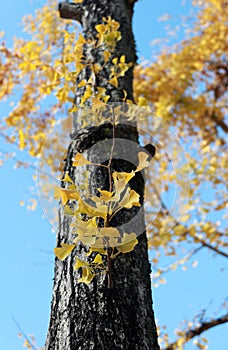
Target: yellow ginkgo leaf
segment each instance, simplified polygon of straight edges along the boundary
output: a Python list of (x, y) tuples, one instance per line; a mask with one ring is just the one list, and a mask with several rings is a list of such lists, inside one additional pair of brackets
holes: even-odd
[[(107, 227), (105, 228), (101, 228), (100, 231), (98, 235), (99, 237), (96, 243), (97, 247), (101, 242), (102, 247), (103, 246), (115, 247), (117, 245), (120, 235), (119, 230), (113, 227)], [(101, 241), (99, 242), (98, 240), (101, 239)]]
[(78, 218), (76, 222), (76, 226), (80, 229), (82, 228), (83, 229), (90, 229), (88, 230), (92, 229), (97, 228), (97, 226), (96, 217), (94, 217), (90, 219), (85, 221), (86, 220), (82, 220)]
[[(87, 81), (87, 84), (93, 84), (93, 76), (92, 73)], [(94, 66), (93, 65), (93, 67), (94, 67)]]
[(73, 216), (74, 214), (73, 210), (68, 206), (70, 205), (65, 205), (64, 208), (64, 215), (66, 215)]
[(119, 202), (120, 207), (129, 209), (133, 207), (131, 206), (140, 206), (139, 199), (140, 196), (139, 195), (136, 191), (128, 189), (125, 194), (123, 198), (120, 203)]
[(112, 63), (115, 65), (117, 65), (118, 61), (118, 58), (116, 57), (112, 59)]
[(96, 221), (96, 217), (93, 217), (93, 218), (86, 221), (79, 219), (78, 218), (75, 224), (74, 223), (75, 233), (76, 233), (83, 244), (91, 246), (92, 245), (95, 243), (97, 233), (98, 233), (97, 225)]
[(105, 95), (106, 91), (106, 88), (98, 86), (97, 88), (99, 96), (100, 95)]
[(68, 111), (69, 113), (73, 113), (77, 111), (78, 111), (78, 107), (77, 106), (73, 104), (72, 109), (71, 107)]
[(140, 171), (148, 166), (149, 162), (147, 159), (149, 158), (149, 155), (147, 153), (143, 152), (139, 152), (138, 154), (139, 162), (137, 169), (134, 171), (136, 172)]
[(61, 181), (68, 182), (73, 184), (74, 182), (73, 181), (70, 177), (68, 173), (66, 173), (64, 177)]
[(76, 258), (76, 262), (74, 266), (74, 270), (76, 270), (82, 267), (82, 268), (87, 266), (89, 265), (88, 262), (82, 260), (78, 258)]
[(87, 85), (86, 91), (85, 92), (81, 99), (81, 104), (83, 105), (92, 95), (93, 94), (92, 87), (91, 85)]
[[(81, 45), (87, 42), (86, 41), (86, 40), (82, 34), (80, 33), (78, 37), (77, 44), (77, 45)], [(80, 1), (82, 2), (83, 0)]]
[(95, 242), (96, 243), (92, 245), (91, 248), (98, 252), (98, 248), (100, 248), (104, 250), (106, 250), (105, 247), (106, 249), (104, 242), (105, 244), (104, 239), (103, 237), (97, 237)]
[(125, 63), (125, 55), (122, 55), (120, 58), (120, 62), (123, 63)]
[(73, 159), (73, 164), (71, 165), (76, 166), (81, 166), (91, 164), (93, 164), (85, 158), (81, 153), (77, 153), (75, 157)]
[(89, 256), (94, 252), (95, 252), (99, 253), (103, 255), (107, 255), (108, 254), (107, 250), (103, 249), (105, 248), (95, 247), (90, 247), (90, 248), (87, 254), (85, 255)]
[(117, 202), (120, 198), (120, 196), (123, 191), (126, 187), (129, 181), (135, 176), (135, 172), (133, 170), (131, 173), (121, 172), (113, 172), (112, 176), (114, 181), (115, 189), (115, 199)]
[(77, 190), (77, 188), (75, 184), (74, 183), (69, 185), (68, 185), (67, 189), (73, 190)]
[(85, 79), (84, 79), (78, 84), (78, 88), (85, 86), (86, 86), (87, 83)]
[(116, 76), (113, 77), (113, 78), (109, 80), (109, 83), (117, 88), (118, 86), (118, 80)]
[(89, 246), (89, 247), (95, 244), (96, 240), (96, 236), (84, 236), (79, 238), (81, 242), (85, 245)]
[(113, 193), (114, 192), (112, 192), (105, 190), (98, 189), (98, 190), (101, 194), (103, 196), (106, 198), (108, 198), (112, 197)]
[(19, 146), (20, 150), (24, 149), (25, 145), (25, 136), (22, 130), (20, 128), (19, 133)]
[(119, 247), (118, 245), (118, 250), (124, 254), (134, 250), (135, 245), (137, 245), (138, 241), (135, 233), (133, 233), (127, 234), (125, 232), (122, 241), (122, 243)]
[(107, 51), (104, 51), (103, 54), (105, 63), (106, 62), (107, 62), (111, 55), (111, 53)]
[[(100, 64), (96, 63), (97, 64), (94, 64), (91, 68), (95, 74), (98, 74), (100, 72), (101, 68), (102, 68)], [(90, 82), (93, 83), (93, 81)], [(92, 75), (91, 78), (92, 80)]]
[(141, 97), (139, 97), (138, 100), (138, 105), (142, 107), (148, 107), (148, 103), (146, 99), (147, 98)]
[(103, 264), (102, 256), (99, 254), (98, 253), (93, 261), (93, 263), (98, 264)]
[(76, 190), (65, 189), (63, 188), (55, 187), (54, 192), (54, 197), (55, 199), (59, 199), (61, 198), (63, 206), (64, 205), (69, 201), (67, 200), (79, 200), (80, 197), (78, 191)]
[(92, 97), (92, 101), (93, 107), (101, 106), (105, 104), (99, 99), (101, 97), (98, 95), (99, 98), (94, 97), (93, 99)]
[(111, 227), (104, 227), (106, 228), (101, 228), (98, 235), (100, 237), (116, 238), (120, 237), (120, 234), (117, 228)]
[(77, 245), (73, 244), (67, 244), (63, 243), (62, 242), (61, 247), (54, 248), (54, 253), (60, 260), (64, 260), (71, 252), (75, 247)]
[(91, 268), (87, 266), (88, 267), (83, 268), (82, 271), (82, 277), (78, 279), (78, 282), (80, 282), (84, 283), (88, 285), (93, 279), (95, 276), (95, 274), (93, 268)]
[(100, 191), (101, 196), (99, 197), (94, 196), (93, 199), (95, 202), (106, 201), (112, 201), (116, 199), (113, 196), (114, 192), (112, 192), (104, 190), (98, 189), (99, 193)]
[(107, 96), (102, 96), (102, 98), (105, 104), (106, 103), (107, 103), (110, 98), (110, 95), (105, 95)]
[(117, 181), (123, 180), (126, 184), (135, 176), (135, 172), (133, 171), (129, 172), (131, 173), (123, 172), (113, 172), (113, 177), (114, 183)]
[(105, 33), (106, 29), (106, 26), (103, 24), (99, 24), (95, 26), (96, 31), (101, 34)]
[(107, 216), (108, 211), (108, 207), (105, 205), (97, 205), (97, 207), (94, 207), (90, 205), (81, 199), (80, 199), (78, 203), (79, 209), (82, 214), (86, 214), (90, 217), (101, 217), (105, 219)]

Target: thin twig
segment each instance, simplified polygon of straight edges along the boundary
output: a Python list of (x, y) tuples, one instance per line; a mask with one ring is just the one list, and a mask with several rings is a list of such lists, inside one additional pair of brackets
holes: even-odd
[[(153, 188), (155, 193), (157, 197), (160, 201), (162, 207), (171, 218), (175, 221), (177, 225), (181, 225), (182, 226), (186, 229), (184, 233), (181, 234), (184, 235), (188, 234), (194, 239), (201, 243), (204, 246), (227, 258), (228, 258), (228, 254), (213, 246), (206, 242), (202, 239), (198, 237), (191, 233), (190, 232), (187, 226), (182, 224), (178, 221), (174, 220), (176, 219), (170, 214), (170, 212), (168, 208), (162, 200), (155, 186), (153, 184)], [(220, 234), (221, 236), (221, 233)]]
[(111, 149), (109, 161), (108, 165), (109, 181), (109, 187), (110, 185), (109, 191), (112, 192), (112, 182), (111, 165), (113, 157), (115, 144), (115, 115), (113, 111), (113, 106), (112, 108), (113, 123), (113, 127), (112, 132), (113, 132), (112, 139), (113, 140)]
[(202, 239), (196, 236), (191, 234), (191, 235), (194, 239), (198, 241), (204, 246), (210, 249), (223, 256), (227, 258), (228, 258), (228, 254), (213, 246), (206, 242)]
[[(172, 270), (175, 265), (180, 265), (179, 260), (186, 262), (189, 260), (202, 249), (204, 248), (203, 244), (202, 246), (196, 248), (187, 253), (184, 257), (176, 261), (175, 262), (168, 265), (166, 267), (157, 269), (160, 273), (160, 275), (163, 274), (167, 273), (171, 270)], [(156, 269), (156, 267), (153, 267), (153, 269)], [(153, 277), (156, 278), (156, 277), (157, 276)]]
[(14, 317), (15, 316), (11, 316), (14, 322), (17, 326), (20, 332), (31, 347), (32, 349), (37, 350), (37, 349), (34, 345), (30, 340), (23, 330), (20, 325)]

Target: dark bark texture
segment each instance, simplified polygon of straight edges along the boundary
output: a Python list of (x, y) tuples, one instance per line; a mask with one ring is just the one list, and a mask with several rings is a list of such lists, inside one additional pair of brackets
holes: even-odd
[[(152, 303), (150, 275), (151, 271), (148, 257), (146, 236), (143, 209), (135, 207), (131, 210), (122, 210), (112, 226), (117, 226), (127, 222), (132, 218), (131, 226), (132, 232), (142, 232), (134, 251), (126, 254), (122, 254), (112, 260), (111, 272), (112, 276), (112, 287), (108, 289), (107, 275), (96, 276), (89, 285), (76, 282), (81, 272), (73, 270), (74, 258), (73, 254), (62, 262), (56, 259), (50, 322), (45, 346), (45, 350), (159, 350)], [(123, 39), (118, 43), (113, 57), (126, 56), (126, 62), (136, 62), (135, 45), (132, 30), (133, 1), (123, 0), (85, 0), (79, 5), (64, 3), (60, 4), (60, 15), (65, 18), (77, 19), (82, 25), (84, 34), (87, 38), (96, 36), (95, 25), (102, 23), (102, 18), (110, 16), (120, 23), (120, 29)], [(76, 182), (79, 175), (72, 166), (72, 159), (77, 152), (85, 152), (93, 145), (113, 137), (113, 127), (109, 123), (79, 131), (80, 122), (76, 119), (71, 143), (68, 150), (65, 169)], [(119, 102), (122, 97), (122, 89), (126, 90), (129, 98), (133, 99), (132, 86), (132, 75), (133, 69), (129, 69), (125, 77), (121, 78), (120, 85), (117, 89), (110, 85), (105, 86), (110, 94), (112, 102)], [(60, 208), (59, 221), (59, 231), (57, 237), (57, 245), (73, 242), (70, 230), (70, 219), (65, 218)], [(138, 144), (138, 134), (135, 126), (118, 125), (115, 131), (115, 137), (130, 140)], [(91, 178), (91, 189), (95, 194), (98, 187), (108, 188), (108, 176), (102, 169), (98, 168)], [(118, 171), (129, 171), (134, 168), (136, 153), (132, 158), (132, 163), (121, 159), (113, 161), (112, 168)], [(143, 203), (144, 182), (142, 173), (138, 173), (130, 184), (140, 195)], [(84, 52), (86, 56), (96, 62), (100, 62), (100, 54), (87, 47)], [(79, 246), (76, 251), (77, 256), (82, 257), (86, 250), (84, 246)], [(79, 104), (82, 93), (79, 89), (74, 101)], [(80, 78), (88, 78), (88, 72), (85, 68)], [(109, 73), (108, 65), (101, 74), (108, 77)], [(137, 220), (133, 221), (135, 214), (139, 214)], [(88, 155), (92, 159), (96, 158), (96, 155)], [(122, 152), (129, 153), (127, 149)], [(97, 84), (102, 86), (102, 81)]]

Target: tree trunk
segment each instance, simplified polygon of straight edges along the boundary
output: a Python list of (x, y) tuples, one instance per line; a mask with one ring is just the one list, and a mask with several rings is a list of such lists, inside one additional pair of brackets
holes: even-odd
[[(111, 269), (112, 287), (108, 288), (107, 275), (96, 276), (89, 285), (76, 282), (79, 272), (73, 270), (74, 260), (73, 254), (63, 261), (56, 260), (50, 322), (45, 346), (45, 350), (155, 350), (159, 349), (152, 305), (151, 285), (150, 276), (151, 271), (148, 259), (146, 232), (142, 210), (134, 224), (134, 230), (141, 230), (142, 234), (138, 238), (139, 242), (132, 252), (120, 255), (113, 259)], [(81, 22), (85, 38), (96, 37), (95, 25), (102, 23), (102, 18), (109, 16), (119, 22), (122, 39), (118, 44), (112, 57), (126, 56), (126, 62), (135, 62), (135, 47), (132, 29), (133, 1), (127, 0), (84, 0), (82, 4), (72, 4), (64, 3), (60, 4), (60, 13), (62, 17), (75, 19)], [(72, 164), (72, 157), (78, 152), (83, 152), (89, 149), (92, 145), (100, 142), (105, 139), (112, 139), (112, 126), (105, 124), (85, 130), (78, 131), (80, 123), (75, 120), (75, 129), (72, 135), (73, 140), (69, 147), (65, 169), (73, 178), (78, 179)], [(121, 80), (118, 89), (110, 85), (105, 86), (112, 102), (120, 102), (125, 89), (129, 99), (133, 99), (132, 86), (132, 67)], [(57, 245), (63, 242), (69, 243), (71, 239), (70, 232), (70, 220), (64, 216), (60, 208), (59, 223), (59, 230), (57, 238)], [(115, 131), (117, 137), (138, 143), (137, 128), (127, 125), (118, 125)], [(108, 176), (98, 168), (91, 181), (92, 191), (96, 193), (96, 188), (108, 186)], [(144, 182), (142, 174), (138, 173), (131, 185), (140, 195), (143, 203)], [(129, 221), (129, 215), (134, 216), (134, 210), (122, 210), (113, 225), (117, 226)], [(129, 163), (120, 159), (114, 162), (112, 166), (117, 171), (129, 171)], [(88, 59), (99, 62), (99, 53), (94, 54), (92, 50), (85, 49), (85, 54)], [(77, 255), (83, 255), (85, 248), (79, 245), (76, 252)], [(81, 95), (80, 90), (75, 97), (75, 102), (79, 103)], [(88, 72), (85, 68), (81, 78), (88, 79)], [(103, 74), (108, 76), (110, 68), (105, 66)], [(123, 153), (130, 152), (126, 148)]]

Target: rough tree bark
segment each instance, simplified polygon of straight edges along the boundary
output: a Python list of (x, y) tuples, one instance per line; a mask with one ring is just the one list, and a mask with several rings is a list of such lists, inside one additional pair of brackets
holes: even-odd
[[(95, 277), (89, 286), (76, 281), (78, 272), (73, 270), (74, 257), (70, 256), (62, 262), (56, 259), (50, 322), (45, 346), (45, 350), (153, 350), (159, 349), (152, 305), (152, 301), (150, 275), (151, 271), (148, 257), (144, 218), (141, 214), (139, 222), (135, 223), (134, 229), (141, 229), (143, 233), (138, 238), (139, 243), (133, 252), (121, 255), (113, 260), (112, 271), (112, 288), (108, 288), (107, 281), (107, 276)], [(59, 8), (61, 17), (75, 19), (81, 23), (85, 37), (96, 37), (95, 25), (102, 23), (102, 18), (109, 16), (119, 22), (122, 39), (118, 44), (114, 53), (114, 57), (126, 56), (126, 62), (135, 62), (136, 58), (134, 38), (132, 32), (132, 20), (134, 1), (126, 0), (84, 0), (82, 4), (61, 3)], [(78, 152), (86, 151), (94, 144), (106, 138), (112, 138), (112, 128), (108, 124), (104, 124), (99, 127), (94, 127), (87, 130), (74, 130), (68, 152), (65, 169), (72, 177), (76, 178), (75, 171), (72, 165), (72, 157)], [(110, 85), (105, 86), (112, 102), (120, 101), (123, 89), (127, 91), (128, 99), (133, 99), (132, 85), (133, 69), (129, 69), (126, 75), (120, 81), (118, 89)], [(70, 239), (69, 221), (60, 210), (59, 221), (59, 231), (57, 237), (57, 245), (63, 242), (69, 243)], [(116, 137), (128, 139), (138, 143), (138, 136), (136, 127), (121, 125), (116, 128)], [(106, 174), (98, 169), (97, 173), (93, 177), (92, 185), (94, 190), (103, 184), (103, 188), (108, 180)], [(133, 188), (139, 193), (143, 202), (144, 183), (142, 175), (138, 174), (132, 183)], [(129, 164), (120, 160), (114, 163), (115, 170), (120, 171), (119, 167), (129, 172)], [(125, 209), (114, 224), (118, 225), (128, 220), (129, 213)], [(84, 54), (95, 62), (100, 60), (99, 54), (87, 49)], [(109, 77), (109, 67), (105, 65), (102, 75)], [(76, 104), (80, 102), (81, 92), (79, 90), (75, 97)], [(88, 70), (84, 69), (81, 78), (88, 78)], [(82, 254), (84, 248), (80, 246), (77, 253)], [(75, 129), (79, 128), (80, 124), (76, 120)]]

